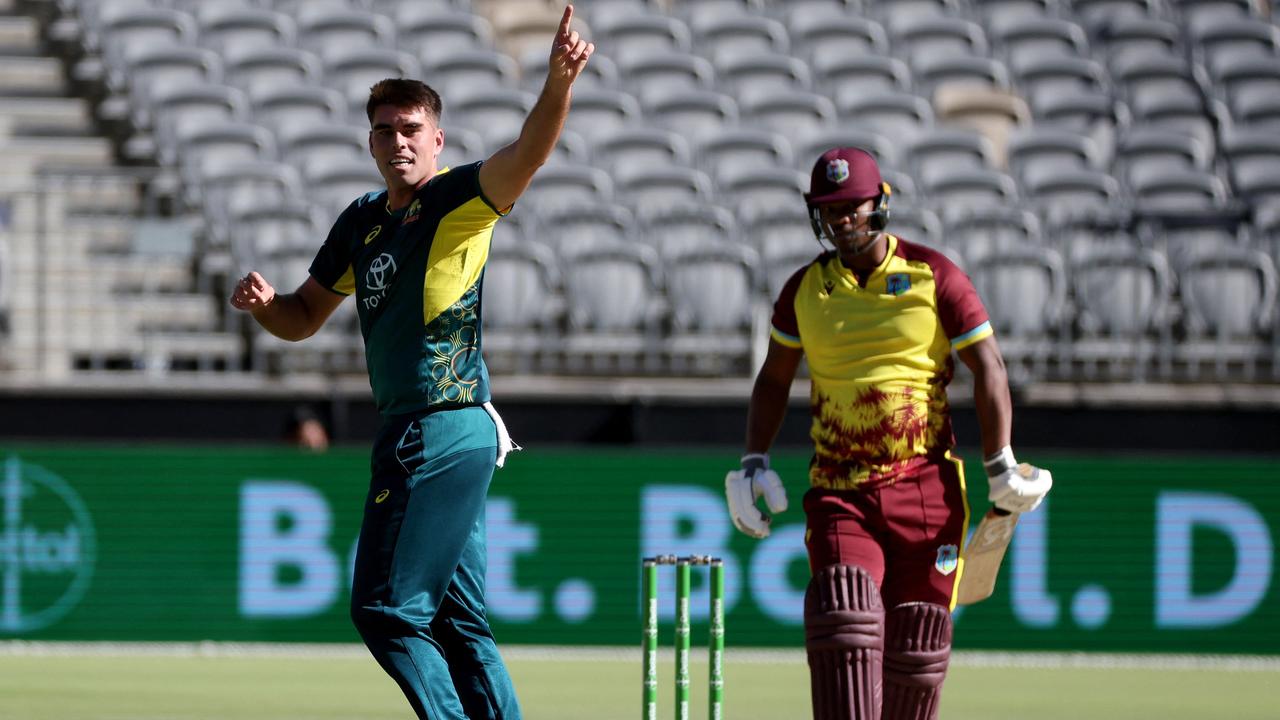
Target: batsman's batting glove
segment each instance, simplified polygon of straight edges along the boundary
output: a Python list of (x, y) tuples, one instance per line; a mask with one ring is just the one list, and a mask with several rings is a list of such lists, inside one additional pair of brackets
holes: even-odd
[(726, 475), (725, 484), (728, 508), (734, 524), (740, 531), (754, 538), (763, 538), (769, 535), (771, 518), (757, 506), (756, 500), (763, 496), (770, 512), (776, 514), (785, 511), (788, 506), (785, 489), (777, 473), (768, 467), (768, 454), (753, 453), (741, 457), (741, 470), (731, 471)]
[(1023, 513), (1035, 510), (1052, 487), (1052, 475), (1048, 470), (1017, 462), (1010, 447), (1006, 446), (999, 451), (985, 458), (984, 465), (989, 481), (989, 500), (997, 509), (1012, 513)]

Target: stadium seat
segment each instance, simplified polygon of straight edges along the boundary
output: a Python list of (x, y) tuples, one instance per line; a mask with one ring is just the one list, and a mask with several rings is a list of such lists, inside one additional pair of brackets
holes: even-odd
[(1194, 27), (1208, 21), (1212, 22), (1225, 17), (1248, 18), (1256, 12), (1252, 0), (1166, 0), (1170, 7), (1185, 26)]
[(1116, 14), (1104, 22), (1094, 24), (1093, 29), (1094, 46), (1102, 51), (1102, 58), (1109, 62), (1123, 55), (1148, 53), (1177, 55), (1184, 54), (1182, 29), (1171, 20), (1146, 15)]
[(126, 62), (107, 78), (108, 89), (117, 92), (128, 92), (128, 101), (136, 107), (148, 104), (153, 90), (160, 87), (223, 82), (224, 76), (224, 64), (222, 58), (212, 51), (192, 46), (178, 45), (157, 45), (137, 49), (130, 53)]
[(260, 83), (250, 95), (249, 103), (253, 121), (275, 130), (306, 125), (341, 125), (346, 122), (348, 111), (347, 104), (341, 93), (330, 88), (293, 82), (280, 82), (273, 84)]
[(638, 125), (644, 114), (637, 99), (629, 93), (620, 90), (597, 88), (583, 88), (574, 90), (572, 110), (566, 120), (565, 127), (576, 131), (590, 142), (594, 142), (598, 138), (619, 130), (624, 127)]
[(1264, 106), (1263, 99), (1280, 96), (1280, 61), (1276, 57), (1240, 56), (1224, 58), (1212, 69), (1213, 88), (1217, 96), (1226, 102), (1232, 116), (1238, 120), (1247, 114), (1244, 108)]
[(1090, 57), (1090, 48), (1086, 31), (1078, 24), (1070, 20), (1045, 14), (1001, 13), (992, 16), (988, 22), (989, 34), (997, 51), (1012, 63), (1025, 63), (1028, 59), (1040, 56), (1059, 56)]
[(1067, 280), (1061, 256), (1053, 248), (1030, 246), (1015, 250), (1000, 250), (989, 255), (969, 257), (969, 274), (987, 309), (1007, 365), (1010, 383), (1015, 386), (1052, 377), (1055, 363), (1060, 365), (1065, 353), (1069, 315), (1066, 304)]
[(198, 197), (194, 198), (207, 221), (224, 228), (247, 209), (273, 203), (282, 205), (303, 197), (302, 178), (296, 169), (284, 163), (266, 160), (255, 160), (226, 164), (207, 169), (198, 179), (198, 186), (187, 190), (198, 191)]
[(1043, 98), (1032, 104), (1032, 111), (1037, 126), (1075, 132), (1088, 137), (1094, 142), (1100, 153), (1099, 160), (1108, 167), (1113, 159), (1116, 137), (1127, 129), (1131, 121), (1127, 106), (1116, 102), (1108, 93), (1078, 91), (1066, 92)]
[(1016, 182), (1011, 176), (995, 170), (984, 168), (951, 167), (941, 169), (931, 178), (920, 180), (928, 200), (937, 207), (946, 221), (951, 214), (981, 207), (1009, 205), (1018, 202), (1019, 196)]
[(703, 139), (693, 150), (700, 167), (707, 171), (716, 181), (728, 174), (746, 170), (765, 169), (791, 169), (795, 161), (790, 144), (784, 134), (764, 129), (740, 128), (726, 128), (720, 133)]
[[(574, 257), (579, 251), (598, 246), (626, 245), (634, 243), (639, 230), (634, 213), (621, 205), (605, 202), (591, 202), (540, 209), (538, 228), (534, 237), (555, 250), (560, 257), (567, 259)], [(528, 204), (523, 201), (517, 206)]]
[(1076, 132), (1037, 125), (1032, 125), (1015, 131), (1010, 137), (1007, 150), (1008, 166), (1013, 175), (1021, 182), (1026, 183), (1033, 179), (1051, 176), (1064, 169), (1084, 169), (1101, 170), (1107, 167), (1102, 154), (1093, 138)]
[(452, 98), (445, 100), (445, 109), (442, 124), (471, 129), (480, 133), (488, 147), (492, 148), (498, 142), (517, 137), (537, 98), (531, 93), (513, 88), (493, 87), (481, 87), (458, 93)]
[(962, 16), (966, 9), (961, 0), (866, 0), (866, 8), (869, 13), (891, 27), (900, 22), (908, 22), (919, 17), (948, 16)]
[(282, 201), (270, 199), (240, 207), (228, 217), (228, 224), (225, 230), (238, 270), (260, 267), (270, 259), (280, 256), (301, 255), (315, 251), (328, 233), (329, 228), (322, 225), (313, 206), (297, 199)]
[[(1280, 98), (1275, 95), (1273, 89), (1269, 87), (1249, 87), (1238, 90), (1236, 98), (1234, 118), (1242, 124), (1263, 128), (1280, 129)], [(1218, 124), (1223, 124), (1220, 115)]]
[(1008, 91), (1011, 87), (1009, 72), (1004, 63), (996, 59), (985, 57), (926, 54), (914, 60), (912, 66), (916, 89), (918, 93), (927, 97), (936, 97), (937, 90), (943, 87), (953, 88), (952, 92), (966, 92), (970, 89)]
[(921, 133), (932, 128), (934, 123), (934, 111), (928, 100), (912, 93), (896, 92), (872, 92), (847, 98), (838, 108), (840, 118), (856, 118), (857, 124), (882, 135), (897, 143), (905, 143)]
[(811, 63), (817, 63), (821, 58), (848, 57), (871, 54), (885, 56), (891, 51), (887, 33), (882, 25), (874, 20), (854, 14), (833, 4), (829, 5), (801, 5), (791, 9), (788, 22), (792, 54), (798, 57), (808, 58)]
[(689, 53), (681, 53), (673, 51), (655, 51), (647, 53), (637, 52), (631, 54), (627, 60), (619, 62), (620, 79), (623, 86), (643, 102), (686, 91), (714, 90), (716, 86), (716, 71), (706, 58)]
[(1250, 57), (1267, 59), (1273, 64), (1280, 64), (1280, 28), (1266, 21), (1245, 16), (1226, 16), (1210, 15), (1187, 26), (1192, 46), (1205, 66), (1211, 71), (1216, 70), (1224, 61)]
[(1029, 18), (1034, 19), (1055, 17), (1063, 13), (1060, 0), (970, 0), (969, 4), (989, 29), (994, 23), (1006, 19), (1015, 19)]
[(436, 60), (446, 58), (456, 53), (478, 50), (490, 50), (494, 48), (494, 34), (492, 26), (483, 16), (463, 10), (434, 8), (417, 2), (400, 2), (394, 14), (396, 39), (398, 48), (420, 58), (424, 65), (431, 66)]
[(738, 103), (730, 96), (717, 91), (702, 90), (680, 92), (647, 101), (644, 106), (644, 117), (655, 122), (660, 126), (677, 132), (694, 142), (704, 137), (716, 134), (724, 127), (736, 124), (739, 118)]
[(1193, 169), (1167, 168), (1149, 175), (1140, 174), (1130, 179), (1130, 185), (1139, 210), (1164, 210), (1186, 212), (1225, 207), (1229, 197), (1229, 191), (1223, 180), (1210, 172)]
[(1052, 55), (1034, 55), (1015, 63), (1012, 69), (1017, 85), (1024, 97), (1034, 104), (1040, 102), (1041, 98), (1058, 96), (1065, 92), (1093, 92), (1103, 94), (1111, 92), (1108, 72), (1102, 64), (1088, 57), (1075, 57)]
[(422, 77), (420, 65), (411, 54), (387, 48), (348, 46), (331, 50), (323, 56), (324, 78), (325, 84), (343, 93), (353, 114), (363, 117), (369, 91), (374, 84), (386, 78), (403, 77)]
[[(276, 128), (274, 132), (282, 160), (304, 173), (308, 164), (314, 161), (325, 162), (330, 158), (364, 159), (368, 157), (368, 130), (365, 126), (331, 125), (288, 127)], [(445, 146), (454, 139), (450, 136)]]
[(541, 168), (534, 176), (528, 188), (522, 196), (520, 202), (541, 212), (572, 205), (578, 206), (609, 203), (614, 195), (614, 183), (604, 171), (592, 166), (553, 165)]
[(856, 96), (870, 92), (910, 92), (913, 88), (913, 80), (910, 68), (905, 61), (885, 55), (871, 54), (852, 55), (838, 54), (830, 54), (815, 57), (810, 64), (815, 80), (815, 89), (825, 93), (834, 100), (838, 107), (843, 107), (853, 100)]
[(1162, 0), (1069, 0), (1070, 11), (1074, 15), (1082, 19), (1087, 28), (1092, 28), (1107, 24), (1118, 18), (1147, 17), (1160, 17), (1163, 13)]
[(1172, 301), (1173, 275), (1164, 256), (1157, 251), (1125, 245), (1120, 245), (1079, 254), (1070, 269), (1075, 302), (1077, 335), (1070, 344), (1072, 360), (1081, 378), (1087, 381), (1119, 381), (1140, 382), (1158, 377), (1167, 380), (1171, 369), (1170, 357), (1173, 351), (1172, 322), (1176, 318)]
[(1277, 294), (1276, 269), (1270, 257), (1257, 250), (1216, 248), (1184, 264), (1179, 276), (1186, 340), (1177, 345), (1176, 360), (1190, 379), (1206, 379), (1220, 382), (1256, 379), (1261, 366), (1271, 359)]
[(200, 44), (225, 56), (255, 48), (275, 47), (279, 48), (295, 46), (297, 30), (294, 21), (286, 14), (262, 7), (256, 7), (236, 2), (214, 2), (202, 4), (197, 16)]
[(599, 19), (593, 26), (601, 48), (608, 48), (607, 54), (619, 63), (629, 62), (633, 57), (657, 53), (688, 53), (692, 51), (692, 36), (688, 25), (681, 19), (661, 14), (639, 13), (631, 13)]
[(300, 11), (297, 21), (298, 46), (325, 58), (331, 53), (341, 53), (347, 48), (362, 48), (371, 47), (394, 48), (396, 44), (395, 27), (389, 18), (360, 9), (318, 4), (309, 4)]
[(193, 83), (182, 85), (170, 85), (154, 88), (147, 107), (141, 108), (134, 118), (135, 127), (146, 128), (148, 118), (162, 157), (171, 158), (183, 151), (178, 139), (194, 128), (213, 122), (242, 122), (250, 119), (249, 103), (243, 92), (229, 86), (211, 83)]
[(100, 56), (108, 69), (124, 67), (134, 53), (155, 47), (176, 45), (193, 46), (199, 33), (197, 26), (190, 14), (169, 8), (140, 6), (116, 6), (100, 14), (97, 25), (91, 27), (85, 39), (86, 49)]
[(727, 14), (702, 16), (691, 23), (692, 37), (692, 47), (701, 54), (710, 58), (748, 53), (772, 54), (777, 53), (786, 54), (790, 49), (790, 36), (781, 21), (758, 14)]
[(430, 60), (424, 58), (423, 72), (428, 84), (440, 93), (446, 102), (458, 95), (466, 93), (476, 88), (516, 88), (521, 71), (515, 61), (505, 54), (486, 48), (455, 49), (447, 55), (428, 55)]
[(781, 53), (753, 52), (720, 54), (715, 59), (715, 69), (721, 88), (735, 95), (741, 104), (769, 96), (778, 92), (793, 92), (799, 90), (811, 90), (813, 86), (812, 76), (808, 65), (800, 59)]
[(642, 214), (650, 210), (688, 201), (710, 203), (714, 198), (714, 186), (709, 176), (703, 171), (688, 167), (669, 166), (665, 167), (651, 167), (629, 168), (615, 179), (619, 199)]
[(982, 257), (1009, 250), (1016, 251), (1026, 247), (1046, 245), (1039, 218), (1032, 211), (1010, 206), (987, 206), (989, 207), (957, 208), (946, 214), (944, 239), (947, 245), (956, 249), (967, 259)]
[(748, 373), (756, 368), (751, 356), (754, 327), (764, 328), (764, 307), (759, 297), (760, 280), (758, 276), (760, 259), (751, 247), (722, 240), (717, 243), (687, 247), (664, 258), (667, 293), (671, 309), (672, 331), (666, 340), (664, 349), (673, 374), (723, 377)]
[(1221, 141), (1221, 155), (1226, 161), (1230, 179), (1237, 193), (1253, 204), (1269, 204), (1278, 200), (1277, 171), (1280, 167), (1280, 134), (1273, 129), (1244, 126), (1237, 126), (1223, 131)]
[(326, 221), (331, 222), (336, 219), (339, 213), (361, 196), (369, 192), (385, 189), (385, 182), (374, 165), (368, 159), (352, 160), (337, 157), (309, 163), (304, 178), (310, 198), (321, 207)]
[(289, 83), (300, 85), (313, 85), (321, 83), (323, 71), (321, 62), (317, 56), (299, 48), (266, 45), (257, 47), (251, 47), (225, 53), (225, 81), (251, 94), (260, 87)]
[(798, 205), (803, 203), (803, 194), (809, 191), (810, 177), (806, 172), (768, 165), (724, 171), (716, 177), (716, 192), (722, 203), (737, 208), (740, 215), (748, 208)]
[[(903, 56), (916, 58), (926, 55), (958, 55), (985, 56), (989, 54), (989, 47), (985, 33), (980, 25), (974, 21), (951, 15), (905, 14), (888, 23), (889, 34), (894, 50)], [(901, 4), (895, 1), (893, 5)]]
[(600, 244), (578, 252), (562, 267), (570, 330), (565, 340), (566, 365), (569, 372), (598, 372), (622, 374), (657, 370), (660, 366), (661, 324), (667, 312), (660, 260), (652, 248), (634, 244)]
[[(743, 212), (741, 224), (752, 247), (756, 249), (764, 263), (768, 279), (779, 270), (777, 259), (794, 257), (799, 254), (807, 253), (809, 258), (815, 257), (822, 249), (815, 238), (808, 213), (803, 205), (798, 203), (790, 207), (754, 208)], [(768, 281), (768, 293), (773, 294), (773, 283)], [(783, 268), (789, 275), (795, 268)]]
[(596, 136), (591, 143), (591, 156), (595, 165), (613, 174), (625, 173), (631, 168), (677, 166), (690, 167), (694, 158), (689, 143), (682, 135), (670, 130), (645, 124), (635, 124), (622, 126)]
[[(944, 233), (942, 220), (936, 212), (927, 208), (910, 206), (903, 203), (892, 203), (888, 232), (909, 241), (925, 245), (936, 249), (953, 248), (952, 244)], [(955, 250), (956, 255), (963, 264), (963, 254)]]
[(712, 246), (721, 243), (740, 243), (742, 231), (733, 211), (725, 206), (698, 202), (690, 199), (663, 205), (652, 205), (637, 213), (640, 237), (645, 243), (659, 252), (660, 257), (666, 258), (689, 249)]
[(551, 369), (561, 342), (564, 302), (560, 292), (558, 261), (551, 249), (517, 230), (517, 226), (503, 220), (495, 228), (493, 241), (485, 271), (482, 299), (484, 310), (484, 355), (491, 372), (528, 373)]
[(944, 128), (940, 128), (915, 138), (906, 146), (906, 167), (914, 176), (927, 184), (940, 173), (956, 167), (965, 167), (995, 169), (995, 151), (989, 138), (973, 130)]
[(751, 97), (740, 102), (742, 125), (764, 128), (783, 133), (809, 133), (833, 125), (836, 119), (835, 105), (826, 96), (804, 90), (787, 90), (779, 89), (770, 94)]
[(882, 169), (902, 167), (903, 163), (900, 152), (900, 147), (887, 136), (860, 125), (846, 124), (838, 124), (806, 132), (788, 133), (787, 136), (792, 138), (796, 168), (809, 173), (817, 159), (827, 150), (837, 147), (858, 147), (870, 153)]
[(993, 151), (993, 164), (997, 167), (1005, 167), (1008, 137), (1019, 128), (1031, 124), (1031, 113), (1025, 101), (1013, 92), (995, 88), (943, 85), (934, 92), (934, 106), (938, 122), (974, 129), (990, 139)]
[(1193, 136), (1172, 130), (1133, 125), (1118, 139), (1112, 173), (1122, 181), (1132, 183), (1137, 179), (1157, 176), (1167, 171), (1196, 170), (1206, 172), (1212, 169), (1213, 159), (1210, 154), (1210, 149)]
[(1064, 169), (1056, 173), (1034, 176), (1027, 179), (1025, 185), (1029, 199), (1047, 222), (1054, 224), (1066, 221), (1078, 215), (1089, 215), (1101, 209), (1116, 208), (1125, 204), (1126, 198), (1118, 180), (1105, 172), (1087, 169)]
[(241, 122), (209, 121), (183, 130), (176, 138), (174, 148), (181, 148), (181, 153), (160, 157), (161, 162), (168, 166), (178, 165), (186, 183), (193, 186), (198, 183), (198, 178), (217, 166), (249, 160), (268, 160), (277, 159), (277, 146), (272, 131), (255, 124)]
[(1136, 225), (1134, 234), (1140, 244), (1163, 251), (1174, 270), (1180, 274), (1190, 261), (1219, 249), (1228, 250), (1250, 246), (1247, 222), (1248, 214), (1239, 206), (1190, 208), (1153, 206), (1141, 209), (1135, 208)]

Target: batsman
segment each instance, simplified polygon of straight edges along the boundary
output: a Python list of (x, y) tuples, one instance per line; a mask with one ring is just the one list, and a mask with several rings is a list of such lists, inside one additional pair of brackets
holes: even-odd
[(961, 556), (969, 515), (962, 464), (957, 456), (946, 389), (955, 372), (953, 350), (971, 371), (991, 502), (998, 510), (1016, 513), (1034, 511), (1053, 484), (1049, 471), (1018, 464), (1010, 446), (1012, 413), (1006, 370), (987, 313), (969, 278), (941, 253), (888, 233), (892, 188), (883, 181), (874, 157), (860, 148), (845, 147), (828, 150), (815, 163), (805, 198), (816, 238), (833, 245), (788, 278), (775, 303), (768, 351), (751, 393), (742, 468), (726, 475), (727, 506), (737, 528), (753, 538), (768, 536), (771, 518), (756, 503), (762, 496), (771, 514), (785, 511), (788, 501), (778, 474), (770, 469), (768, 452), (782, 423), (792, 382), (803, 357), (810, 370), (813, 455), (803, 504), (806, 517), (805, 541), (812, 575), (804, 599), (804, 621), (814, 720), (925, 720), (937, 717), (951, 649), (953, 612), (963, 570)]

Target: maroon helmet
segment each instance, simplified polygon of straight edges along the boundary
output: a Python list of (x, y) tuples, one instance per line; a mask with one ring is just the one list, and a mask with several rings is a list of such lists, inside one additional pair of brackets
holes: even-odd
[(883, 230), (888, 222), (888, 201), (892, 188), (882, 179), (876, 159), (865, 150), (855, 147), (840, 147), (829, 150), (819, 157), (813, 168), (811, 175), (810, 191), (803, 196), (809, 209), (815, 235), (822, 237), (818, 206), (827, 203), (852, 201), (857, 202), (878, 198), (878, 202), (870, 222), (870, 228), (874, 233)]

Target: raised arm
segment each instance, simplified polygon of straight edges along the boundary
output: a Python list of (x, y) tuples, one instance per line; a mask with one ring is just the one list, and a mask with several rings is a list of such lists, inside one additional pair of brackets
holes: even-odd
[(230, 299), (231, 306), (246, 311), (265, 329), (273, 335), (289, 341), (299, 341), (314, 335), (343, 300), (343, 296), (328, 291), (310, 275), (294, 293), (280, 294), (256, 272), (251, 272), (240, 280)]
[(518, 138), (510, 144), (498, 150), (482, 165), (479, 175), (481, 191), (496, 208), (505, 209), (513, 205), (528, 186), (536, 170), (544, 164), (554, 150), (569, 110), (572, 86), (594, 51), (594, 44), (584, 41), (577, 31), (571, 30), (573, 6), (567, 5), (551, 50), (547, 79), (537, 101), (527, 117)]

